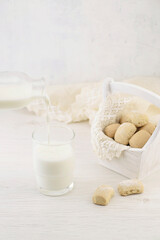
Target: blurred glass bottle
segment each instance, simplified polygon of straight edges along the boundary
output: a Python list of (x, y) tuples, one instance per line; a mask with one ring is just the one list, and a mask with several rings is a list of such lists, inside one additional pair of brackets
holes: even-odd
[(42, 98), (44, 97), (45, 84), (45, 80), (43, 78), (35, 80), (31, 79), (27, 74), (16, 72), (0, 72), (0, 109), (17, 109), (22, 108), (26, 106), (32, 101), (35, 99)]

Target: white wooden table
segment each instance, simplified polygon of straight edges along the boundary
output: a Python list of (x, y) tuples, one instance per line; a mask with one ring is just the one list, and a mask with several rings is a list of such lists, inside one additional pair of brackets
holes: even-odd
[[(117, 185), (124, 177), (104, 168), (97, 164), (95, 154), (93, 153), (90, 141), (90, 128), (87, 122), (74, 124), (71, 125), (76, 134), (75, 145), (76, 156), (75, 185), (73, 191), (66, 195), (59, 197), (50, 197), (42, 195), (37, 191), (33, 169), (32, 160), (32, 148), (31, 135), (34, 125), (44, 121), (44, 118), (39, 118), (28, 113), (24, 110), (22, 111), (0, 112), (0, 240), (74, 240), (115, 239), (130, 240), (134, 239), (139, 240), (160, 240), (160, 171), (144, 180), (145, 190), (144, 194), (125, 197), (118, 196)], [(108, 206), (103, 207), (92, 204), (91, 198), (94, 191), (97, 186), (104, 183), (109, 184), (114, 187), (116, 194)]]

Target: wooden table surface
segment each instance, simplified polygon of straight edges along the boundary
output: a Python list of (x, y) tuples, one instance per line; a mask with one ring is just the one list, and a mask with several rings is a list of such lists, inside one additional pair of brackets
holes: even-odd
[[(75, 131), (76, 135), (75, 144), (76, 159), (75, 180), (75, 186), (72, 192), (60, 197), (51, 197), (42, 195), (37, 191), (32, 161), (32, 147), (31, 134), (34, 126), (40, 122), (44, 122), (44, 118), (36, 117), (24, 110), (18, 111), (0, 111), (0, 211), (0, 240), (91, 240), (102, 239), (143, 240), (160, 240), (160, 171), (144, 180), (145, 190), (143, 194), (124, 197), (119, 196), (117, 189), (117, 183), (126, 178), (97, 164), (96, 157), (92, 150), (90, 139), (90, 128), (87, 122), (83, 123), (71, 124), (71, 126)], [(109, 205), (104, 207), (92, 204), (91, 198), (94, 191), (97, 186), (104, 183), (109, 184), (115, 188), (115, 196), (111, 201)]]

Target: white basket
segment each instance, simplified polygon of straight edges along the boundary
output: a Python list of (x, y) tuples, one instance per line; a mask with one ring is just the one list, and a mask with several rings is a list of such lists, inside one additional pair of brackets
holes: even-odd
[[(119, 158), (114, 158), (110, 161), (111, 160), (104, 161), (100, 160), (100, 163), (104, 166), (129, 178), (137, 178), (141, 179), (149, 175), (153, 172), (160, 169), (160, 122), (159, 122), (154, 132), (148, 141), (142, 149), (135, 148), (131, 148), (123, 151)], [(106, 98), (109, 93), (113, 93), (117, 92), (121, 93), (125, 93), (143, 98), (148, 101), (160, 108), (160, 96), (154, 93), (142, 88), (135, 85), (125, 83), (108, 81), (104, 85), (104, 98)]]

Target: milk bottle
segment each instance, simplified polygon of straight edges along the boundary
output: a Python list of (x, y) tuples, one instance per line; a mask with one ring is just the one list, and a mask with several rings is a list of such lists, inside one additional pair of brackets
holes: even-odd
[(43, 95), (44, 85), (45, 87), (44, 79), (34, 80), (33, 80), (27, 75), (23, 73), (11, 72), (0, 72), (0, 110), (3, 109), (16, 109), (25, 107), (27, 104), (35, 98), (42, 97)]

